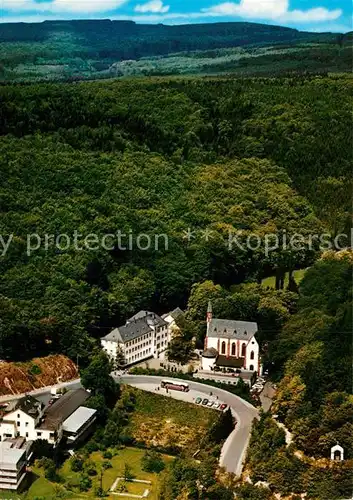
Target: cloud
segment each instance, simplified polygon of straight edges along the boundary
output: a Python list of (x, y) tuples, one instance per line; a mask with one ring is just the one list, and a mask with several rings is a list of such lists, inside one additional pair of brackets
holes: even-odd
[(103, 12), (113, 10), (125, 3), (126, 0), (56, 0), (40, 2), (36, 2), (35, 0), (0, 0), (0, 4), (2, 9), (7, 11), (38, 12), (63, 13), (67, 12), (80, 13), (88, 13)]
[(139, 4), (135, 6), (134, 11), (140, 13), (166, 13), (169, 11), (170, 7), (169, 5), (164, 5), (162, 0), (152, 0), (144, 4)]
[(289, 0), (241, 0), (240, 3), (227, 2), (216, 5), (209, 8), (201, 9), (204, 14), (212, 14), (215, 16), (236, 16), (246, 18), (274, 20), (284, 22), (318, 22), (336, 20), (343, 14), (341, 9), (330, 10), (321, 7), (310, 9), (305, 11), (301, 10), (289, 10)]

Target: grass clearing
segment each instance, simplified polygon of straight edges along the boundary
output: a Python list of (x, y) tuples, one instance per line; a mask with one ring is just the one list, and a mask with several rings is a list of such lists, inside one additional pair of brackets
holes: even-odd
[(135, 410), (131, 415), (130, 421), (127, 428), (127, 432), (138, 442), (143, 443), (148, 447), (176, 448), (187, 451), (188, 454), (192, 454), (198, 450), (201, 440), (211, 427), (219, 418), (219, 412), (201, 407), (158, 394), (156, 394), (136, 389), (134, 393), (136, 396), (136, 405)]
[[(307, 268), (303, 269), (293, 271), (293, 277), (297, 284), (298, 285), (299, 285), (303, 278), (307, 270)], [(276, 283), (276, 279), (275, 276), (271, 276), (262, 280), (262, 286), (266, 287), (275, 288)], [(284, 286), (285, 288), (288, 286), (289, 282), (289, 273), (286, 273), (285, 278)]]

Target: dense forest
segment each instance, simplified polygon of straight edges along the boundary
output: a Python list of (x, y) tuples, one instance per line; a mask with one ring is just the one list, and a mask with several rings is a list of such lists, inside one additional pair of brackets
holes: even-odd
[(114, 78), (135, 75), (209, 74), (234, 73), (241, 75), (271, 75), (292, 72), (335, 72), (350, 71), (352, 63), (351, 50), (352, 34), (318, 33), (302, 32), (295, 29), (247, 22), (203, 24), (177, 26), (137, 24), (131, 21), (89, 20), (49, 21), (41, 23), (5, 23), (0, 26), (0, 81), (64, 81), (88, 79)]
[[(245, 282), (258, 284), (263, 277), (276, 274), (279, 287), (285, 272), (310, 266), (319, 255), (317, 242), (310, 246), (309, 235), (328, 231), (330, 237), (349, 230), (351, 182), (351, 84), (347, 78), (299, 77), (278, 79), (156, 80), (95, 83), (23, 85), (1, 87), (1, 180), (0, 197), (2, 242), (12, 239), (0, 262), (1, 357), (16, 359), (57, 352), (87, 360), (92, 347), (100, 336), (140, 308), (164, 312), (178, 306), (185, 306), (193, 283), (211, 280), (227, 289)], [(72, 242), (75, 230), (81, 240), (92, 233), (100, 239), (107, 234), (166, 235), (169, 244), (148, 250), (133, 248), (125, 250), (115, 243), (109, 250), (99, 247), (94, 251), (78, 250)], [(229, 244), (230, 235), (241, 231), (242, 243), (249, 237), (276, 234), (281, 242), (285, 233), (303, 234), (304, 246), (300, 250), (282, 247), (269, 253), (263, 246), (255, 249)], [(36, 250), (28, 253), (28, 235), (38, 234), (41, 241)], [(67, 245), (55, 245), (55, 239), (60, 233), (72, 237)], [(187, 239), (189, 228), (194, 233)], [(36, 236), (29, 243), (39, 242)], [(45, 235), (52, 236), (46, 244)]]

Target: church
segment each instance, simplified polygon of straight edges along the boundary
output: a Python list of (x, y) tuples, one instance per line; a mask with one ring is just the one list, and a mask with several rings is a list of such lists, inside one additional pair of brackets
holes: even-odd
[(202, 370), (207, 371), (214, 370), (216, 366), (220, 369), (225, 368), (231, 368), (240, 370), (255, 371), (260, 374), (260, 366), (259, 345), (255, 336), (258, 330), (257, 323), (251, 322), (213, 318), (211, 301), (209, 302), (207, 312), (207, 329), (202, 357)]

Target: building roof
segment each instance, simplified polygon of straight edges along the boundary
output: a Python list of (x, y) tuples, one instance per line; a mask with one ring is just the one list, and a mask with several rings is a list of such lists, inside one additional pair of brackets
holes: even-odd
[(63, 395), (48, 408), (45, 413), (44, 418), (38, 429), (49, 430), (57, 430), (58, 426), (68, 418), (72, 414), (87, 400), (90, 394), (82, 388), (69, 391)]
[(80, 430), (82, 426), (83, 426), (90, 420), (92, 416), (96, 414), (97, 410), (81, 406), (69, 417), (64, 421), (63, 426), (63, 430), (71, 433), (75, 433)]
[(180, 316), (184, 314), (184, 312), (178, 307), (176, 308), (168, 314), (170, 316), (175, 320)]
[(11, 401), (7, 408), (6, 408), (4, 417), (6, 418), (6, 414), (12, 413), (12, 412), (20, 410), (27, 414), (29, 416), (35, 419), (39, 416), (44, 405), (39, 401), (29, 394), (17, 400), (12, 402)]
[(227, 338), (239, 340), (249, 340), (257, 333), (258, 329), (257, 323), (253, 322), (249, 322), (233, 320), (221, 319), (213, 319), (208, 323), (207, 333), (207, 337)]
[(216, 365), (219, 366), (224, 367), (239, 368), (243, 368), (244, 364), (245, 358), (228, 357), (223, 355), (219, 355), (216, 360)]
[(153, 312), (145, 311), (141, 311), (129, 319), (128, 319), (125, 325), (117, 328), (101, 339), (103, 340), (120, 343), (124, 343), (128, 342), (153, 331), (153, 328), (164, 326), (167, 324), (162, 318)]
[(4, 441), (0, 443), (0, 468), (4, 468), (4, 465), (10, 466), (11, 465), (16, 466), (19, 461), (26, 453), (26, 449), (21, 449), (14, 447), (12, 441)]
[(202, 357), (207, 358), (216, 358), (218, 356), (218, 352), (215, 348), (211, 347), (209, 348), (208, 348), (202, 352)]

